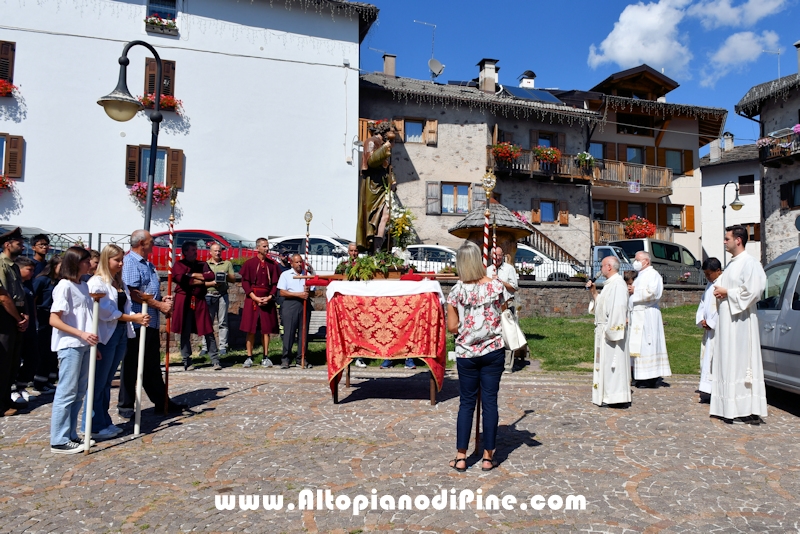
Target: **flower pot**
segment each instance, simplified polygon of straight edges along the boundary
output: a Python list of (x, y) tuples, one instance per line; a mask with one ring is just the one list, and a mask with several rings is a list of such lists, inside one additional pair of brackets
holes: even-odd
[(384, 279), (382, 280), (391, 279), (400, 279), (402, 274), (400, 271), (393, 270), (389, 270), (388, 274), (385, 274), (381, 271), (376, 271), (374, 275), (374, 279)]
[(531, 274), (523, 274), (518, 276), (519, 281), (526, 281), (524, 280), (531, 281), (535, 281), (536, 277), (535, 275)]
[[(176, 110), (176, 106), (163, 106), (163, 105), (159, 107), (160, 112), (161, 111), (168, 111), (175, 112)], [(154, 109), (154, 104), (150, 104), (148, 105), (144, 105), (145, 110), (146, 109), (150, 109), (150, 110)]]
[(571, 282), (581, 282), (585, 283), (587, 280), (586, 278), (580, 277), (570, 277), (567, 279)]
[(178, 36), (179, 34), (178, 28), (172, 28), (164, 26), (152, 24), (146, 24), (146, 31), (150, 33), (157, 33), (167, 35)]

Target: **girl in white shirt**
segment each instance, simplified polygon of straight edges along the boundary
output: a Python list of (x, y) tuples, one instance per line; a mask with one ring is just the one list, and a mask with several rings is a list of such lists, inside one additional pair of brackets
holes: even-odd
[(87, 388), (90, 346), (98, 344), (98, 336), (90, 332), (92, 323), (92, 303), (87, 284), (81, 281), (81, 277), (90, 271), (90, 253), (81, 247), (70, 247), (64, 254), (60, 270), (61, 279), (52, 292), (53, 303), (51, 308), (50, 323), (53, 328), (51, 343), (51, 351), (57, 352), (59, 363), (59, 381), (52, 406), (51, 429), (51, 452), (59, 454), (73, 454), (81, 452), (83, 448), (77, 434), (77, 423), (83, 400)]

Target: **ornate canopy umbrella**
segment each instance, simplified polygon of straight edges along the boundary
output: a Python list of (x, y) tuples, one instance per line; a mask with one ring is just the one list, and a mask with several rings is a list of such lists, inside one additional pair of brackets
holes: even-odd
[[(492, 198), (489, 204), (490, 216), (493, 226), (496, 225), (497, 245), (514, 258), (516, 251), (516, 244), (518, 240), (530, 236), (533, 232), (509, 210)], [(471, 211), (458, 223), (448, 230), (452, 235), (475, 242), (481, 248), (483, 244), (484, 214), (485, 208), (480, 207)]]

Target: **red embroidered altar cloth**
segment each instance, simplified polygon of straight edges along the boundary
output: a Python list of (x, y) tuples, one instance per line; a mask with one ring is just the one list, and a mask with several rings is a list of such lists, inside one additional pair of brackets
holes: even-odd
[[(327, 303), (327, 353), (329, 384), (338, 384), (339, 375), (350, 363), (352, 359), (360, 357), (386, 359), (420, 358), (430, 367), (438, 389), (441, 390), (445, 370), (446, 342), (445, 316), (438, 293), (428, 293), (374, 297), (336, 293)], [(409, 285), (415, 282), (402, 282)]]

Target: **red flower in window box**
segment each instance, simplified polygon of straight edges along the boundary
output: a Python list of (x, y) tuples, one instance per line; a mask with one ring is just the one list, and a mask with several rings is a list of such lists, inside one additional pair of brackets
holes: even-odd
[(12, 191), (14, 188), (14, 181), (4, 175), (0, 174), (0, 194), (6, 191)]
[(648, 220), (637, 215), (633, 215), (622, 220), (624, 227), (624, 235), (626, 239), (647, 238), (653, 237), (656, 232), (656, 226)]
[(516, 160), (520, 155), (521, 150), (519, 146), (511, 144), (510, 142), (501, 142), (503, 143), (496, 144), (492, 146), (492, 154), (497, 162), (506, 163), (510, 163)]
[(146, 24), (165, 28), (170, 29), (177, 29), (176, 21), (173, 19), (166, 19), (159, 16), (158, 13), (154, 13), (145, 19)]
[[(153, 191), (153, 205), (162, 205), (168, 202), (171, 197), (171, 187), (163, 184), (154, 184)], [(143, 203), (146, 202), (147, 194), (147, 182), (137, 182), (130, 187), (130, 195), (134, 198)]]
[(543, 163), (547, 163), (556, 164), (560, 162), (562, 156), (561, 152), (558, 148), (552, 147), (541, 146), (537, 146), (532, 150), (537, 161)]
[[(183, 109), (182, 101), (171, 95), (160, 95), (160, 109), (167, 111), (176, 111), (177, 113), (181, 113)], [(137, 98), (146, 109), (154, 109), (155, 94), (147, 94)]]
[(18, 89), (15, 85), (11, 84), (8, 80), (0, 79), (0, 97), (5, 97), (11, 95), (14, 91)]

